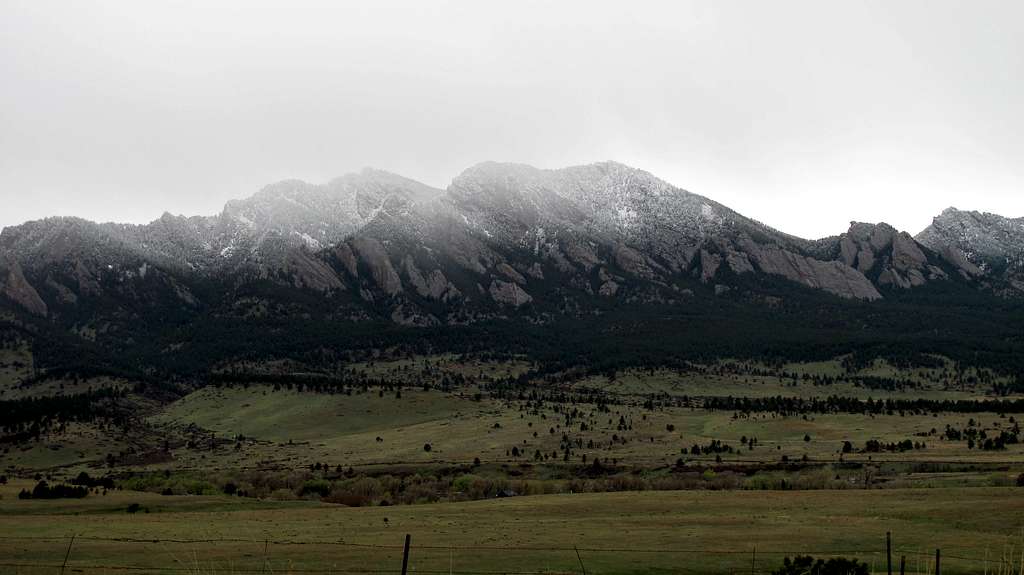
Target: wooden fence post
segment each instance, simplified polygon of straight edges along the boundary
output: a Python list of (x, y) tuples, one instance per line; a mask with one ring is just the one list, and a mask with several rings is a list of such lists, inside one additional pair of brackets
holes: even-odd
[(886, 537), (886, 543), (887, 565), (887, 575), (893, 575), (892, 564), (891, 532), (887, 530)]
[(69, 542), (63, 562), (60, 570), (60, 574), (63, 575), (67, 564), (74, 541), (76, 537), (76, 534), (72, 534), (71, 538)]
[(935, 557), (935, 575), (940, 575), (941, 573), (940, 567), (941, 551), (937, 547)]
[(403, 557), (402, 570), (402, 575), (407, 575), (410, 546), (411, 538), (411, 534), (407, 534), (405, 540)]
[(905, 575), (905, 570), (906, 556), (902, 554), (900, 564), (900, 575)]
[(574, 550), (577, 556), (582, 572), (583, 575), (586, 575), (586, 569), (584, 565), (580, 554), (578, 550), (578, 547), (574, 545)]

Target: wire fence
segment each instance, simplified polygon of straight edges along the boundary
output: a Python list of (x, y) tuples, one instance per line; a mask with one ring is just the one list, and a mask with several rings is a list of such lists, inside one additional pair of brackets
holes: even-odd
[(41, 537), (0, 535), (0, 572), (29, 575), (37, 573), (190, 573), (196, 575), (228, 573), (243, 574), (331, 573), (348, 574), (405, 573), (422, 574), (507, 575), (639, 573), (692, 573), (769, 574), (780, 568), (785, 557), (811, 556), (818, 560), (839, 557), (859, 560), (874, 574), (907, 573), (931, 575), (973, 573), (1000, 575), (1024, 575), (1024, 549), (1003, 548), (999, 554), (980, 556), (961, 553), (943, 554), (938, 550), (892, 548), (887, 536), (886, 545), (875, 549), (768, 549), (752, 545), (746, 549), (613, 547), (575, 546), (531, 546), (408, 544), (394, 544), (328, 540), (114, 537), (83, 535)]

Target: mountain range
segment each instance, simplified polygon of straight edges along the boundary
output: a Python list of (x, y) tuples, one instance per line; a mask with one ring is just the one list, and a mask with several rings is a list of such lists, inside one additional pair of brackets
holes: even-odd
[(1024, 295), (1024, 220), (950, 208), (935, 217), (931, 226), (913, 236), (883, 223), (854, 223), (839, 236), (809, 241), (774, 229), (703, 196), (682, 190), (644, 171), (610, 162), (552, 170), (489, 161), (464, 170), (444, 191), (380, 170), (368, 169), (318, 185), (290, 179), (266, 187), (247, 199), (229, 201), (220, 214), (202, 218), (165, 215), (147, 225), (101, 224), (75, 218), (50, 218), (5, 228), (0, 236), (0, 311), (9, 319), (39, 324), (86, 341), (112, 341), (210, 318), (244, 320), (317, 320), (338, 326), (380, 321), (399, 326), (457, 326), (514, 319), (544, 326), (569, 318), (596, 317), (630, 307), (687, 310), (721, 300), (769, 310), (804, 301), (860, 302), (868, 307), (890, 299), (912, 305), (917, 294), (935, 304), (934, 293), (1014, 303)]

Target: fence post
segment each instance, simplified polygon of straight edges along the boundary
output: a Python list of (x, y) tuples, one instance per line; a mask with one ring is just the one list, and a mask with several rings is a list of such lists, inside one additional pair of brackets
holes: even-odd
[(755, 575), (756, 563), (756, 544), (752, 549), (751, 575)]
[(941, 551), (937, 547), (935, 557), (935, 575), (941, 575), (940, 567)]
[(74, 541), (76, 537), (76, 534), (72, 534), (66, 552), (60, 571), (60, 574), (63, 575), (67, 564)]
[(586, 570), (584, 565), (580, 554), (578, 550), (578, 547), (574, 545), (574, 549), (581, 567), (582, 573), (584, 575), (586, 575)]
[(900, 568), (900, 575), (905, 575), (905, 565), (906, 559), (905, 555), (901, 555)]
[(411, 534), (407, 534), (405, 539), (402, 568), (402, 575), (407, 575), (408, 565), (409, 552), (410, 548)]
[(887, 574), (892, 575), (893, 572), (892, 567), (891, 540), (891, 532), (887, 530), (886, 535), (886, 543), (887, 565)]

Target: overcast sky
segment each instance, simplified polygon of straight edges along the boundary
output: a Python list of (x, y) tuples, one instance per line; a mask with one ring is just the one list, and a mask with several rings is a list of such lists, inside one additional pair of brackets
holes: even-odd
[(267, 184), (288, 177), (318, 182), (371, 165), (444, 188), (464, 168), (483, 160), (514, 161), (552, 168), (614, 158), (790, 233), (813, 238), (844, 232), (850, 220), (886, 221), (915, 234), (948, 205), (1024, 217), (1024, 2), (860, 1), (552, 2), (416, 1), (302, 2), (74, 2), (0, 0), (0, 227), (50, 215), (76, 215), (97, 220), (148, 222), (166, 211), (188, 215), (217, 213), (228, 199), (248, 196)]

